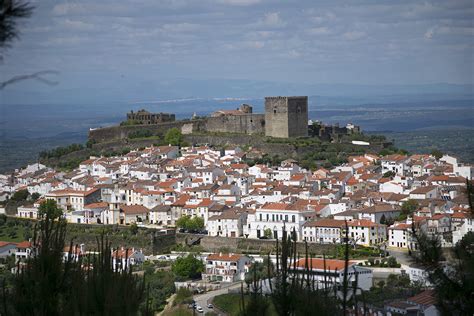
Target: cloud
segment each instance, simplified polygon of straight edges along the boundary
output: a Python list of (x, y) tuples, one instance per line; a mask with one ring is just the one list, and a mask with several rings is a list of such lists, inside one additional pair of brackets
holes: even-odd
[(65, 19), (60, 22), (60, 25), (65, 28), (76, 31), (91, 31), (96, 29), (95, 25), (90, 23), (88, 23), (78, 20)]
[(297, 58), (301, 57), (302, 54), (296, 50), (292, 49), (294, 50), (290, 50), (287, 55), (290, 58)]
[(353, 41), (362, 39), (362, 38), (366, 37), (367, 34), (365, 32), (357, 31), (351, 31), (343, 34), (343, 38), (347, 40)]
[(424, 35), (424, 38), (429, 40), (433, 38), (434, 34), (434, 30), (435, 29), (431, 28), (427, 30)]
[(263, 25), (272, 27), (276, 27), (283, 26), (286, 24), (280, 17), (280, 16), (279, 12), (272, 12), (264, 14), (264, 17), (261, 22), (262, 22)]
[(230, 5), (239, 6), (247, 6), (256, 4), (261, 2), (261, 0), (217, 0), (218, 3)]
[(189, 23), (184, 22), (186, 23), (179, 23), (165, 24), (162, 26), (162, 30), (166, 32), (184, 33), (196, 31), (200, 26), (199, 24)]
[(327, 27), (315, 27), (317, 28), (312, 28), (307, 31), (309, 34), (314, 35), (325, 35), (331, 33), (330, 29)]

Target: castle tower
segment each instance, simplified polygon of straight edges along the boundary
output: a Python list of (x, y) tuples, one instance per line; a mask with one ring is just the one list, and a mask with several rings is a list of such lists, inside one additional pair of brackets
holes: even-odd
[(284, 138), (304, 136), (308, 136), (308, 97), (306, 96), (284, 97), (280, 96), (278, 97), (265, 97), (265, 135), (268, 136), (280, 138)]

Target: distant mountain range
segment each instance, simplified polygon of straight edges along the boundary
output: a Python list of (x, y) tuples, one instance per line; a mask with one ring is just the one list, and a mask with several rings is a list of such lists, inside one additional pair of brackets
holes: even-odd
[(118, 78), (114, 81), (95, 81), (80, 83), (60, 78), (58, 86), (46, 86), (40, 83), (26, 81), (8, 87), (1, 92), (1, 104), (79, 104), (83, 103), (96, 104), (116, 102), (123, 103), (141, 103), (154, 102), (162, 100), (199, 99), (205, 98), (224, 99), (228, 98), (243, 99), (249, 98), (253, 99), (274, 95), (306, 95), (326, 98), (331, 102), (347, 104), (358, 104), (370, 102), (402, 102), (408, 98), (412, 101), (416, 99), (425, 101), (455, 99), (468, 99), (474, 96), (474, 84), (452, 84), (444, 83), (413, 85), (383, 85), (333, 84), (306, 84), (287, 82), (278, 82), (246, 80), (212, 79), (201, 80), (189, 79), (170, 79), (154, 81), (147, 80), (125, 81)]

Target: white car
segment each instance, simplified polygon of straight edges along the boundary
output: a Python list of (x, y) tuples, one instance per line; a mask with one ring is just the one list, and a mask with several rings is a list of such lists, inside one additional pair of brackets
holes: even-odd
[(204, 311), (202, 307), (200, 306), (196, 306), (196, 311), (200, 313), (203, 313)]

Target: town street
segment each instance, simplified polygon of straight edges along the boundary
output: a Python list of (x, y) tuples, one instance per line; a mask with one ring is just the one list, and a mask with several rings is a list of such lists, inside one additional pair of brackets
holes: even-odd
[(241, 287), (241, 282), (235, 282), (222, 288), (218, 290), (208, 292), (203, 294), (197, 295), (194, 296), (194, 301), (195, 299), (197, 305), (201, 306), (203, 308), (204, 312), (203, 314), (207, 313), (205, 312), (213, 311), (213, 309), (209, 309), (207, 306), (209, 301), (210, 302), (215, 297), (219, 295), (228, 293), (229, 290), (237, 289)]

